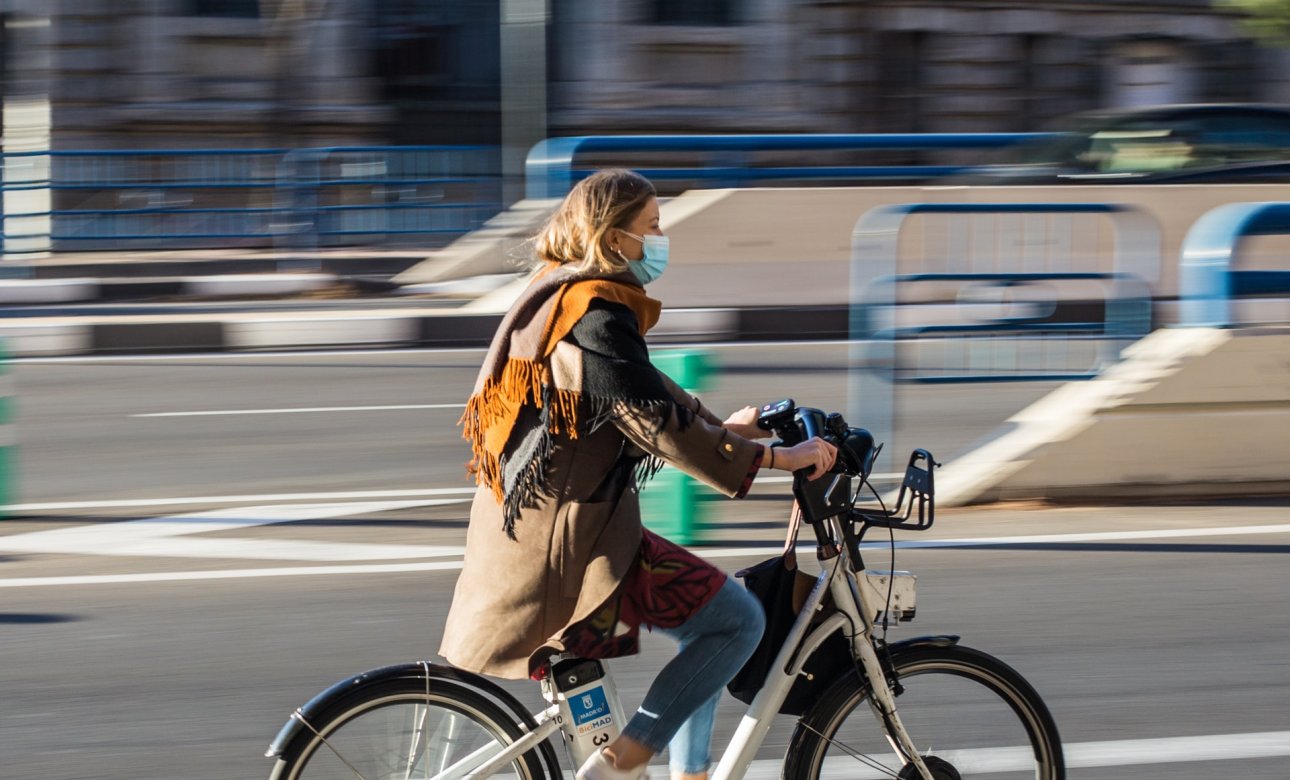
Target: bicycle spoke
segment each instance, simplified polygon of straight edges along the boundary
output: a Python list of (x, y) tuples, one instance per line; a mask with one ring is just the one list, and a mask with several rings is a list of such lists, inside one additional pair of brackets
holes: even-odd
[(426, 778), (430, 777), (429, 770), (430, 762), (429, 757), (430, 747), (439, 741), (435, 739), (427, 737), (426, 732), (430, 709), (429, 705), (415, 705), (413, 719), (417, 724), (414, 729), (413, 738), (410, 742), (405, 762), (407, 767), (403, 780), (411, 780), (418, 764), (418, 757), (424, 749), (425, 754)]
[(461, 726), (461, 719), (454, 713), (448, 712), (436, 727), (434, 735), (429, 738), (426, 748), (425, 776), (427, 780), (443, 773), (449, 764), (450, 754), (447, 748), (453, 745), (459, 737)]
[(839, 740), (829, 737), (808, 724), (803, 723), (803, 727), (839, 749), (851, 758), (893, 778), (898, 776), (899, 770), (894, 771), (884, 764), (853, 748)]
[[(899, 700), (899, 717), (915, 744), (910, 746), (935, 777), (969, 780), (1022, 780), (1059, 780), (1065, 776), (1059, 735), (1042, 700), (1016, 671), (989, 655), (961, 646), (930, 646), (903, 650), (892, 661), (904, 691)], [(838, 683), (800, 723), (786, 763), (786, 776), (804, 780), (854, 780), (918, 776), (908, 765), (909, 756), (892, 744), (888, 730), (875, 725), (869, 687), (857, 676)]]
[(351, 771), (357, 780), (368, 780), (364, 775), (333, 746), (329, 740), (325, 737), (306, 720), (297, 713), (298, 720), (310, 730), (335, 756), (342, 764)]

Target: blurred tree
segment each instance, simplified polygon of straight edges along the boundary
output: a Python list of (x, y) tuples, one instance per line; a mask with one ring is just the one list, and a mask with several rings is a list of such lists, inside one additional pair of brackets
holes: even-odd
[(1270, 45), (1290, 47), (1290, 0), (1213, 0), (1215, 7), (1235, 10), (1247, 15), (1241, 23), (1249, 32), (1261, 41)]

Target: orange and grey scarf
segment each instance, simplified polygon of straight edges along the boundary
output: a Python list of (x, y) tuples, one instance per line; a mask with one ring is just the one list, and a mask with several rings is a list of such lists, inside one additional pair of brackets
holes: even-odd
[(614, 403), (654, 408), (675, 403), (638, 344), (626, 344), (609, 329), (596, 329), (577, 346), (582, 351), (573, 370), (551, 358), (561, 343), (577, 329), (590, 310), (608, 303), (632, 312), (640, 337), (657, 322), (661, 308), (628, 273), (609, 277), (581, 275), (554, 264), (540, 272), (504, 318), (491, 344), (460, 423), (473, 451), (468, 467), (478, 483), (490, 489), (503, 508), (504, 528), (511, 535), (522, 508), (533, 504), (546, 490), (544, 481), (556, 435), (574, 438), (593, 430), (612, 416)]

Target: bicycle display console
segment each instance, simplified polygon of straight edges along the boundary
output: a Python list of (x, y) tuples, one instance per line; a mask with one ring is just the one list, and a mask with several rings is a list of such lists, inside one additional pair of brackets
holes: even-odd
[(835, 445), (839, 452), (834, 467), (829, 473), (817, 479), (808, 479), (805, 472), (795, 473), (793, 492), (802, 509), (804, 518), (820, 531), (819, 525), (828, 519), (846, 514), (850, 520), (867, 526), (919, 531), (929, 529), (934, 521), (934, 469), (940, 465), (927, 450), (919, 448), (911, 453), (896, 500), (891, 508), (855, 508), (856, 494), (851, 491), (851, 479), (858, 478), (862, 485), (869, 480), (873, 464), (883, 445), (876, 442), (868, 430), (850, 426), (841, 415), (807, 407), (797, 407), (793, 399), (784, 399), (761, 406), (757, 422), (758, 428), (775, 433), (784, 446), (792, 446), (816, 436)]

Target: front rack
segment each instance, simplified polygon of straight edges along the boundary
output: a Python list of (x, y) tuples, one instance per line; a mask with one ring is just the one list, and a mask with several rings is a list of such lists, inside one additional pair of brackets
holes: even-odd
[[(895, 504), (890, 511), (852, 510), (854, 519), (869, 526), (917, 531), (930, 529), (934, 521), (934, 469), (940, 465), (927, 450), (919, 448), (912, 451)], [(917, 519), (911, 520), (915, 513), (917, 507)]]
[(803, 518), (821, 533), (826, 520), (847, 513), (851, 520), (868, 526), (917, 531), (927, 530), (933, 525), (935, 501), (934, 471), (939, 465), (928, 450), (919, 448), (912, 451), (896, 500), (891, 509), (885, 511), (874, 508), (858, 509), (854, 508), (855, 496), (851, 490), (851, 476), (842, 473), (828, 474), (813, 481), (799, 474), (794, 478), (793, 493), (803, 513)]

